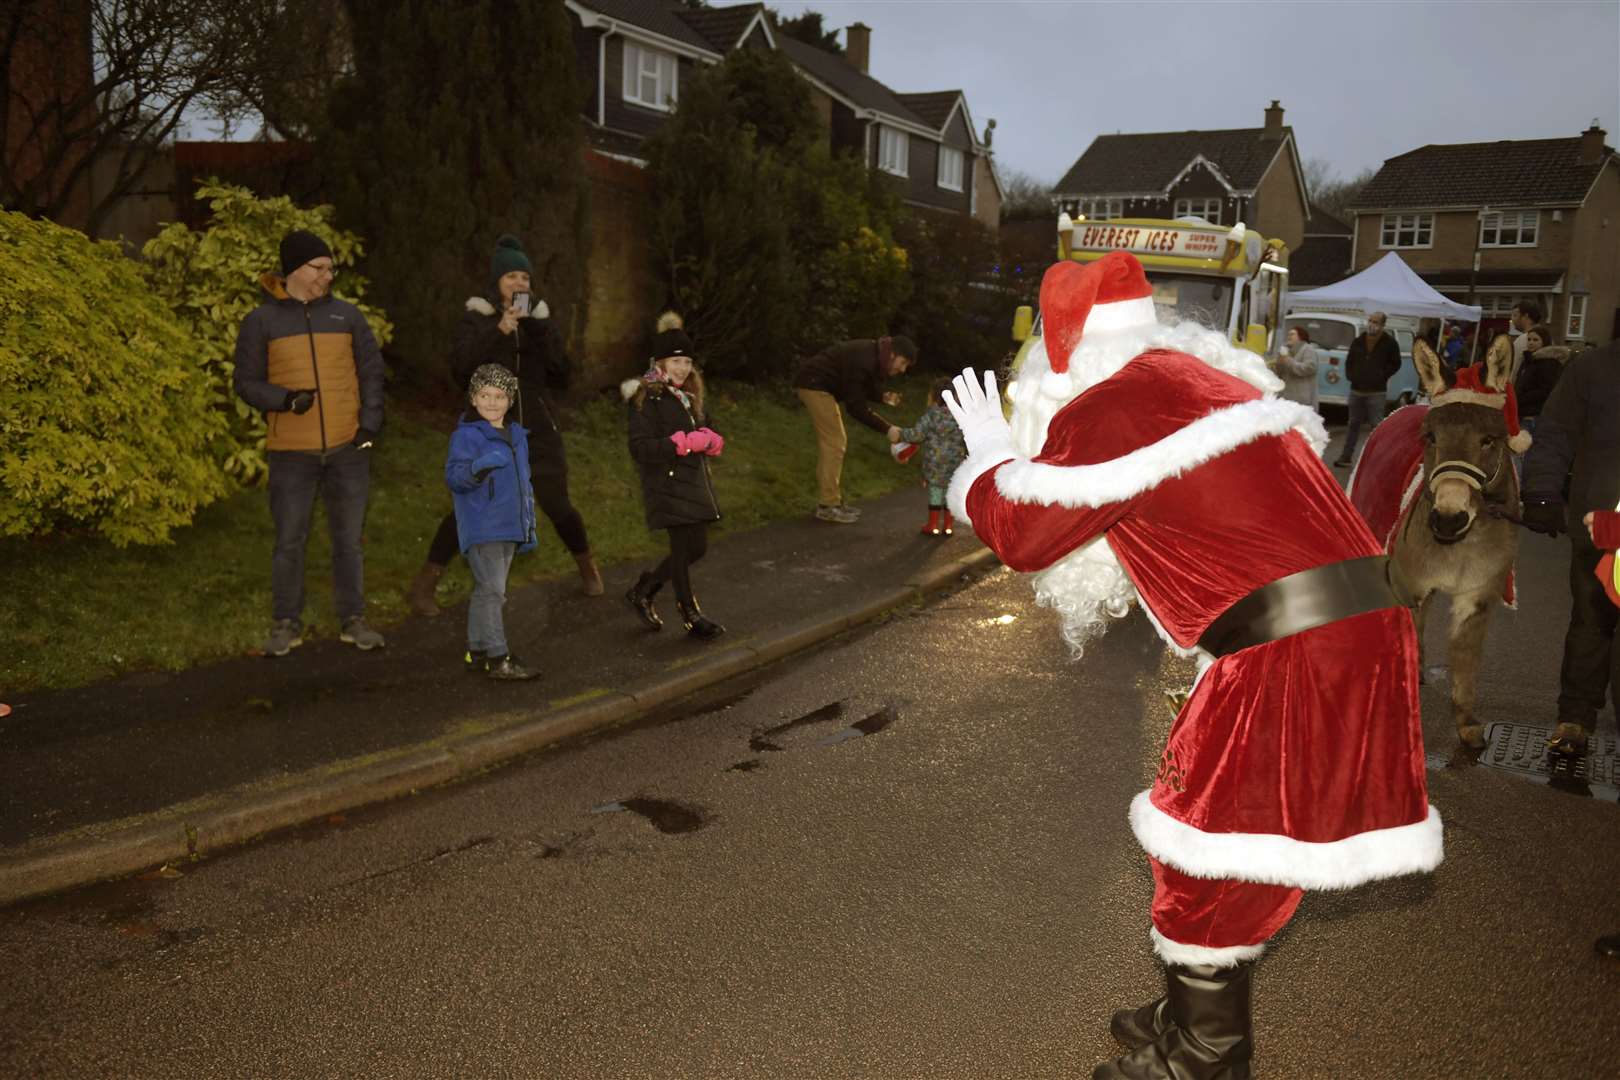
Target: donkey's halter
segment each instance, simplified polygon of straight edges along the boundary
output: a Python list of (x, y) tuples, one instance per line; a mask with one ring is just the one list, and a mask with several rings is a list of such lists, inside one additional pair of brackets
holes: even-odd
[(1450, 478), (1460, 480), (1476, 490), (1482, 492), (1495, 481), (1501, 470), (1502, 459), (1499, 454), (1495, 471), (1489, 475), (1482, 469), (1470, 462), (1462, 460), (1449, 460), (1438, 463), (1430, 473), (1428, 485), (1431, 492), (1435, 492), (1439, 483)]

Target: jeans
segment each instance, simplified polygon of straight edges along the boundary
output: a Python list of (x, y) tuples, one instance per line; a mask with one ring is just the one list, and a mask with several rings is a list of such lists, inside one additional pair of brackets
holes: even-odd
[(810, 416), (817, 440), (817, 473), (818, 501), (820, 505), (833, 506), (841, 503), (841, 470), (847, 448), (847, 436), (843, 423), (839, 401), (829, 392), (799, 389), (795, 392), (805, 406)]
[(476, 581), (468, 605), (468, 649), (498, 658), (507, 655), (508, 649), (502, 616), (509, 570), (517, 548), (517, 543), (507, 541), (473, 544), (464, 555)]
[(1364, 421), (1369, 434), (1382, 419), (1386, 405), (1385, 392), (1364, 393), (1351, 390), (1347, 399), (1347, 428), (1344, 446), (1339, 456), (1340, 461), (1352, 461)]
[(340, 622), (364, 614), (362, 536), (368, 499), (370, 451), (347, 446), (324, 455), (294, 451), (268, 451), (269, 498), (275, 533), (272, 567), (273, 618), (300, 621), (305, 603), (305, 555), (316, 494), (320, 494), (325, 507), (331, 548), (335, 606)]
[[(1570, 623), (1567, 631), (1561, 668), (1558, 707), (1558, 722), (1578, 723), (1590, 733), (1610, 689), (1615, 661), (1614, 639), (1620, 612), (1609, 600), (1594, 571), (1603, 553), (1576, 538), (1572, 544), (1569, 575), (1572, 604)], [(1573, 527), (1584, 530), (1585, 526), (1576, 522)]]

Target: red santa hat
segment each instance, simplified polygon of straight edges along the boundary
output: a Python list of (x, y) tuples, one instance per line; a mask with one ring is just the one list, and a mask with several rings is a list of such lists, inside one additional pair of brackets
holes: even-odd
[(1042, 391), (1051, 397), (1066, 398), (1074, 393), (1068, 371), (1070, 358), (1083, 339), (1128, 331), (1139, 332), (1158, 325), (1151, 287), (1139, 261), (1131, 253), (1116, 251), (1090, 263), (1060, 262), (1049, 268), (1043, 278), (1040, 297), (1043, 325), (1043, 339), (1050, 371), (1042, 378)]
[(1509, 437), (1509, 447), (1515, 454), (1523, 454), (1532, 444), (1532, 435), (1521, 429), (1514, 386), (1509, 382), (1501, 391), (1484, 384), (1484, 361), (1457, 370), (1455, 386), (1432, 398), (1432, 404), (1439, 405), (1458, 402), (1479, 404), (1502, 409)]

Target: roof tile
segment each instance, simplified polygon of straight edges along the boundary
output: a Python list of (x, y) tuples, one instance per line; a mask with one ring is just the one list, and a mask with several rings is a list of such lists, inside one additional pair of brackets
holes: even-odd
[[(1098, 136), (1054, 188), (1055, 194), (1088, 196), (1164, 192), (1180, 172), (1199, 154), (1215, 164), (1237, 191), (1251, 191), (1257, 186), (1280, 146), (1277, 137), (1266, 137), (1264, 128), (1216, 130)], [(1282, 131), (1291, 136), (1292, 128), (1284, 125)]]
[(1500, 206), (1581, 201), (1614, 150), (1606, 145), (1598, 162), (1583, 164), (1579, 161), (1581, 137), (1425, 146), (1388, 160), (1352, 203), (1352, 207), (1367, 209), (1452, 206)]

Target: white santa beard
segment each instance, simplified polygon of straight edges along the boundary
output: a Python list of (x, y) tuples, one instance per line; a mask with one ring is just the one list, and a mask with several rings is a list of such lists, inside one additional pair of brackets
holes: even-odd
[[(1184, 352), (1271, 395), (1283, 386), (1257, 355), (1232, 345), (1223, 335), (1195, 322), (1184, 322), (1175, 326), (1151, 325), (1084, 337), (1071, 355), (1069, 366), (1071, 393), (1062, 399), (1043, 392), (1043, 379), (1051, 371), (1043, 339), (1028, 351), (1009, 393), (1015, 405), (1010, 422), (1015, 447), (1021, 456), (1035, 458), (1043, 449), (1052, 418), (1079, 394), (1116, 374), (1143, 352), (1156, 349)], [(1032, 576), (1037, 603), (1059, 612), (1063, 636), (1076, 657), (1114, 621), (1123, 618), (1141, 597), (1104, 536), (1100, 537)]]

